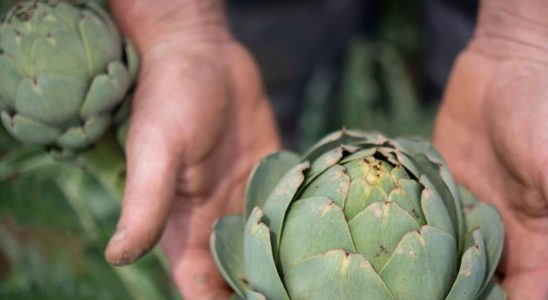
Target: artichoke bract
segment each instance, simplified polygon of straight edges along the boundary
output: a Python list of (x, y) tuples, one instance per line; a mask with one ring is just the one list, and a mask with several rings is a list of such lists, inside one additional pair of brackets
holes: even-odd
[(274, 153), (262, 160), (253, 172), (248, 183), (243, 215), (227, 216), (217, 221), (210, 239), (210, 248), (220, 272), (236, 293), (233, 299), (496, 299), (504, 299), (504, 291), (491, 280), (501, 255), (504, 233), (500, 216), (494, 207), (479, 202), (466, 190), (456, 185), (443, 160), (430, 144), (422, 140), (410, 138), (390, 139), (378, 134), (344, 130), (326, 137), (303, 157), (287, 152)]
[(138, 55), (132, 45), (121, 37), (113, 21), (103, 9), (92, 1), (73, 1), (44, 0), (40, 1), (23, 1), (13, 7), (7, 14), (0, 25), (0, 111), (3, 124), (11, 134), (24, 143), (48, 146), (64, 151), (72, 151), (84, 148), (96, 142), (110, 126), (114, 111), (125, 98), (135, 78), (138, 67)]

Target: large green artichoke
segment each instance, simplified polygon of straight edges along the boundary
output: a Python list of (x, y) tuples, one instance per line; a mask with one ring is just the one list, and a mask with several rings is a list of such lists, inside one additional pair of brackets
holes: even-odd
[(26, 143), (49, 146), (62, 150), (72, 151), (84, 148), (97, 141), (111, 124), (113, 112), (125, 98), (137, 73), (138, 63), (137, 53), (131, 45), (123, 40), (111, 18), (94, 1), (76, 1), (43, 0), (39, 1), (23, 1), (11, 9), (0, 24), (0, 110), (2, 123), (13, 136)]
[(341, 131), (328, 136), (301, 158), (292, 153), (280, 152), (266, 157), (253, 172), (247, 187), (244, 215), (223, 217), (215, 225), (210, 244), (214, 258), (224, 278), (236, 292), (235, 299), (493, 299), (505, 298), (502, 289), (491, 280), (501, 254), (504, 233), (500, 216), (494, 207), (477, 202), (469, 192), (456, 186), (443, 160), (429, 143), (416, 139), (388, 139), (382, 135), (348, 131)]

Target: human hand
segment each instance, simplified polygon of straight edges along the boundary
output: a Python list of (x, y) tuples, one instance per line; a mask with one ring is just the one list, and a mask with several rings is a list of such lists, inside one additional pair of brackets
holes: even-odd
[(484, 201), (493, 203), (501, 211), (506, 231), (505, 247), (499, 272), (509, 299), (548, 299), (548, 89), (548, 29), (548, 10), (539, 0), (515, 1), (483, 0), (476, 35), (456, 63), (437, 119), (434, 140), (458, 180), (472, 190)]
[(232, 39), (226, 28), (221, 0), (142, 1), (128, 0), (112, 0), (111, 6), (118, 21), (126, 34), (133, 39), (141, 54), (142, 66), (134, 99), (127, 143), (127, 180), (121, 215), (117, 229), (106, 251), (107, 260), (116, 265), (124, 265), (134, 261), (153, 247), (161, 236), (160, 243), (168, 258), (175, 282), (185, 299), (208, 299), (228, 296), (229, 290), (217, 272), (208, 247), (209, 234), (214, 221), (222, 215), (236, 213), (242, 210), (244, 189), (250, 169), (263, 156), (280, 147), (272, 113), (261, 85), (257, 69), (247, 52)]

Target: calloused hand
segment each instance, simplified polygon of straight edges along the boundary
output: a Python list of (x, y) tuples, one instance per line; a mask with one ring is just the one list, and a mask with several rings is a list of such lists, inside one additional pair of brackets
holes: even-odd
[(115, 15), (122, 28), (135, 42), (140, 52), (142, 62), (137, 89), (132, 105), (132, 113), (127, 143), (127, 180), (121, 215), (116, 232), (106, 250), (107, 259), (116, 266), (133, 262), (153, 247), (161, 237), (160, 243), (168, 258), (175, 282), (185, 299), (207, 299), (227, 297), (230, 291), (217, 272), (209, 251), (208, 242), (210, 231), (215, 220), (222, 215), (242, 211), (244, 189), (250, 170), (261, 157), (279, 148), (279, 140), (271, 109), (264, 93), (256, 66), (247, 52), (231, 38), (224, 23), (221, 1), (183, 1), (113, 0), (111, 4)]
[[(524, 19), (525, 10), (506, 8), (503, 1), (493, 5), (493, 1), (486, 0), (482, 5), (479, 24), (474, 38), (467, 49), (459, 57), (453, 71), (437, 121), (435, 133), (435, 143), (448, 162), (458, 181), (464, 183), (484, 201), (493, 203), (500, 210), (505, 224), (506, 238), (503, 259), (499, 268), (501, 278), (509, 299), (548, 299), (548, 46), (546, 31), (538, 33), (539, 25), (529, 18)], [(541, 9), (536, 14), (547, 17), (548, 9), (531, 6), (532, 0), (527, 10)]]

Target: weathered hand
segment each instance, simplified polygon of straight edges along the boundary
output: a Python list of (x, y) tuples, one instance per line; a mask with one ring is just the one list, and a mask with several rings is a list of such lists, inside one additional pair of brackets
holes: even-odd
[(435, 143), (447, 160), (458, 181), (466, 185), (484, 201), (492, 203), (498, 207), (504, 220), (506, 231), (505, 249), (500, 267), (500, 274), (509, 299), (548, 299), (548, 193), (548, 45), (546, 23), (540, 24), (533, 19), (524, 17), (531, 13), (547, 17), (548, 10), (530, 4), (525, 10), (509, 7), (504, 2), (484, 1), (476, 34), (466, 51), (461, 54), (454, 68), (436, 124)]
[(194, 14), (188, 15), (190, 1), (166, 1), (162, 4), (145, 1), (116, 0), (111, 3), (116, 16), (127, 34), (134, 40), (141, 54), (142, 64), (137, 90), (133, 101), (132, 114), (127, 144), (128, 176), (122, 211), (117, 230), (106, 251), (107, 259), (117, 265), (131, 263), (155, 245), (158, 239), (169, 260), (174, 279), (185, 299), (210, 299), (228, 295), (229, 290), (217, 272), (209, 252), (208, 241), (213, 222), (222, 215), (241, 212), (244, 188), (250, 169), (263, 156), (279, 148), (279, 141), (270, 107), (264, 94), (255, 64), (245, 50), (232, 40), (223, 22), (222, 9), (215, 1), (202, 1), (193, 8)]

